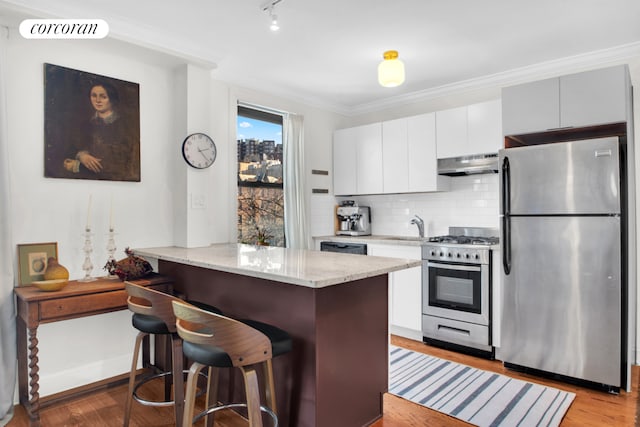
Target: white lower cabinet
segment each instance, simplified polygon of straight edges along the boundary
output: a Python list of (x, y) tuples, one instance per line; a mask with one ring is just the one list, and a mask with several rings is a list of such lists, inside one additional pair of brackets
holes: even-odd
[[(389, 311), (390, 333), (411, 339), (422, 341), (421, 321), (422, 309), (421, 305), (422, 299), (422, 268), (420, 266), (389, 273)], [(367, 244), (368, 255), (394, 258), (415, 259), (421, 259), (421, 248), (417, 246), (386, 245)]]

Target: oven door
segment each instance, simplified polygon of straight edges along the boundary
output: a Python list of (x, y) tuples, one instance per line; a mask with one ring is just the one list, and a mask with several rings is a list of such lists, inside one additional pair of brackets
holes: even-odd
[(489, 266), (482, 264), (473, 265), (458, 263), (450, 263), (431, 261), (423, 261), (423, 313), (429, 315), (483, 325), (489, 325), (490, 316), (489, 309)]

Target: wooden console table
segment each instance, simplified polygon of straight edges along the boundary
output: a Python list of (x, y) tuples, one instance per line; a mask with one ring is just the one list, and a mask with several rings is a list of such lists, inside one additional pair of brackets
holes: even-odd
[[(41, 405), (39, 393), (39, 380), (37, 328), (40, 324), (72, 319), (122, 310), (127, 308), (127, 295), (122, 281), (99, 278), (92, 282), (70, 281), (68, 285), (60, 291), (48, 292), (41, 291), (34, 286), (18, 287), (14, 289), (17, 297), (17, 346), (19, 393), (20, 403), (25, 407), (30, 419), (30, 426), (40, 426), (39, 412)], [(142, 279), (131, 281), (137, 284), (165, 291), (172, 291), (172, 279), (155, 273)], [(84, 387), (81, 392), (87, 392)], [(146, 357), (148, 362), (148, 351)]]

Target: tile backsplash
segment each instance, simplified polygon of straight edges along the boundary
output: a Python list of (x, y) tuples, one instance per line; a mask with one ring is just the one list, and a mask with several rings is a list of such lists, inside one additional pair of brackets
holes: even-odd
[(418, 228), (410, 222), (414, 215), (420, 216), (425, 221), (425, 236), (431, 236), (447, 234), (449, 226), (499, 227), (499, 191), (497, 174), (483, 174), (455, 177), (451, 177), (451, 190), (446, 192), (359, 196), (347, 197), (335, 197), (328, 195), (313, 195), (311, 199), (311, 230), (312, 236), (330, 235), (334, 233), (334, 206), (344, 200), (355, 200), (359, 205), (371, 207), (372, 227), (372, 234), (385, 235), (418, 236)]

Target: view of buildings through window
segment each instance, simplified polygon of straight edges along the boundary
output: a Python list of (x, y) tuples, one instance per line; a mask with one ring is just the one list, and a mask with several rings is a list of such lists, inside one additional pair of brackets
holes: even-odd
[(238, 193), (237, 230), (239, 242), (266, 245), (285, 246), (284, 222), (283, 163), (282, 116), (241, 106), (239, 105), (237, 123)]

